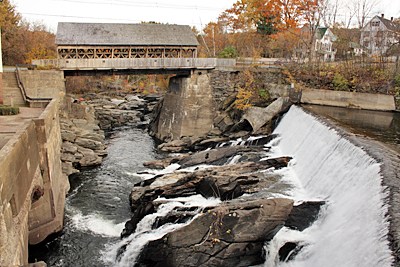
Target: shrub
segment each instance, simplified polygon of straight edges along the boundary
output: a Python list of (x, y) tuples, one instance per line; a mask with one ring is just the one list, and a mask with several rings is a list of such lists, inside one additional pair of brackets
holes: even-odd
[(333, 84), (334, 90), (341, 91), (348, 91), (349, 89), (349, 81), (342, 75), (338, 73), (335, 73), (334, 76), (333, 80)]
[(17, 115), (19, 112), (19, 107), (13, 106), (0, 105), (0, 115)]
[(396, 87), (400, 87), (400, 74), (398, 74), (394, 79), (394, 86)]
[(268, 91), (269, 90), (264, 89), (260, 89), (258, 92), (260, 98), (264, 100), (270, 100), (270, 95)]

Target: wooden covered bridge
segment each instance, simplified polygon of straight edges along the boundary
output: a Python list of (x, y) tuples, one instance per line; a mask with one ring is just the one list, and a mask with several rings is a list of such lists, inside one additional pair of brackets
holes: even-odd
[(185, 72), (189, 69), (235, 66), (235, 60), (210, 58), (197, 58), (197, 49), (199, 44), (189, 25), (150, 24), (78, 23), (59, 23), (56, 37), (57, 53), (57, 59), (34, 60), (32, 64), (41, 65), (47, 65), (52, 64), (61, 68), (66, 75), (89, 75), (94, 73), (115, 74), (132, 74), (147, 73), (151, 74), (164, 73), (180, 73)]

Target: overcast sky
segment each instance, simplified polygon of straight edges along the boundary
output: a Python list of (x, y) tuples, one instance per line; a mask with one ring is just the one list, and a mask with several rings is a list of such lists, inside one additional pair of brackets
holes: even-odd
[[(38, 21), (42, 22), (49, 27), (52, 31), (56, 31), (58, 22), (90, 22), (113, 23), (139, 23), (142, 21), (153, 21), (172, 24), (188, 25), (195, 26), (200, 29), (206, 24), (217, 19), (218, 15), (228, 8), (230, 8), (236, 0), (145, 0), (11, 0), (17, 7), (17, 11), (21, 13), (23, 17), (30, 21)], [(395, 17), (400, 17), (400, 0), (378, 0), (379, 4), (374, 14), (379, 14), (384, 13), (386, 18)], [(349, 0), (342, 0), (348, 3)]]

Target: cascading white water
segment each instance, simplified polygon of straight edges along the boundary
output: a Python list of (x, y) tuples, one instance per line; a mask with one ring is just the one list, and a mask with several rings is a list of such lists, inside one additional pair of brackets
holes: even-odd
[[(267, 246), (267, 260), (264, 266), (390, 266), (392, 261), (391, 253), (386, 236), (388, 232), (388, 222), (386, 217), (387, 207), (384, 201), (386, 195), (381, 183), (380, 165), (359, 147), (355, 146), (332, 129), (298, 107), (292, 106), (273, 133), (281, 135), (279, 144), (273, 150), (276, 156), (280, 155), (291, 156), (295, 159), (289, 168), (293, 169), (292, 175), (296, 175), (309, 199), (318, 199), (323, 200), (327, 203), (321, 212), (318, 220), (310, 227), (302, 232), (295, 231), (283, 228)], [(278, 250), (286, 242), (297, 242), (304, 247), (292, 261), (278, 263), (277, 256)]]
[[(175, 198), (170, 200), (162, 198), (157, 199), (158, 201), (167, 202), (167, 203), (162, 204), (157, 208), (157, 212), (145, 216), (138, 224), (135, 233), (115, 244), (111, 244), (105, 252), (103, 252), (103, 260), (105, 264), (118, 267), (125, 267), (134, 266), (136, 260), (143, 247), (151, 240), (156, 240), (162, 237), (166, 234), (182, 227), (188, 224), (201, 213), (199, 212), (204, 208), (210, 206), (217, 206), (220, 202), (220, 200), (215, 198), (205, 198), (200, 195), (193, 195), (195, 196)], [(176, 207), (196, 207), (198, 215), (194, 216), (191, 220), (186, 223), (176, 224), (168, 223), (156, 229), (152, 229), (152, 225), (158, 217), (164, 217)], [(121, 253), (118, 258), (118, 250), (125, 245), (126, 247), (125, 251)]]

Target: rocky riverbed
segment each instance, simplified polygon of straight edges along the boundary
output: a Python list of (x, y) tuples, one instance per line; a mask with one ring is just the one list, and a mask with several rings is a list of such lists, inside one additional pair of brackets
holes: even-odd
[[(281, 237), (286, 233), (292, 231), (307, 233), (320, 217), (330, 216), (325, 210), (330, 210), (334, 214), (340, 211), (333, 203), (341, 203), (341, 199), (328, 200), (333, 197), (324, 191), (331, 186), (313, 185), (319, 192), (317, 198), (302, 198), (296, 202), (290, 192), (298, 188), (283, 178), (290, 162), (294, 164), (305, 156), (298, 158), (279, 156), (270, 151), (281, 141), (278, 136), (269, 134), (275, 119), (291, 105), (285, 98), (280, 98), (267, 108), (252, 108), (245, 112), (234, 111), (232, 99), (227, 97), (221, 104), (213, 128), (207, 135), (183, 137), (179, 140), (161, 140), (156, 150), (171, 153), (170, 157), (148, 161), (142, 164), (149, 169), (131, 175), (143, 178), (132, 187), (129, 199), (132, 215), (121, 233), (121, 241), (116, 243), (106, 252), (106, 265), (128, 266), (250, 266), (269, 262), (294, 260), (297, 254), (304, 255), (314, 244), (297, 237), (293, 238)], [(83, 167), (100, 164), (105, 155), (104, 132), (122, 125), (153, 120), (148, 130), (155, 136), (156, 119), (162, 103), (159, 96), (128, 96), (123, 101), (90, 95), (83, 102), (71, 104), (69, 116), (62, 119), (63, 149), (63, 166), (72, 173)], [(352, 195), (351, 191), (358, 190), (360, 186), (345, 193), (355, 199), (365, 194)], [(362, 216), (365, 212), (357, 213), (359, 205), (352, 205), (352, 213)], [(347, 147), (338, 152), (345, 154), (355, 148)], [(305, 115), (301, 120), (290, 123), (293, 125), (310, 119)], [(336, 164), (341, 163), (341, 156), (334, 154)], [(363, 263), (362, 256), (348, 259)], [(315, 121), (311, 120), (309, 125), (321, 127)], [(347, 173), (334, 176), (334, 180), (339, 177), (347, 177)], [(364, 239), (374, 244), (367, 233)], [(336, 186), (341, 193), (332, 196), (343, 196), (343, 190)], [(268, 243), (268, 253), (277, 253), (271, 256), (264, 251)], [(351, 172), (353, 167), (339, 169)], [(328, 240), (336, 246), (335, 237)], [(334, 147), (325, 153), (337, 152)], [(378, 190), (364, 193), (374, 195)], [(320, 139), (321, 135), (316, 135), (311, 139)], [(313, 157), (316, 162), (324, 158)], [(311, 173), (302, 179), (315, 176)], [(331, 129), (324, 129), (324, 133), (329, 133)], [(359, 225), (360, 219), (353, 224)], [(367, 245), (365, 250), (374, 245)], [(389, 262), (387, 257), (383, 262)]]
[[(314, 221), (323, 202), (306, 203), (293, 207), (293, 199), (283, 198), (267, 199), (261, 196), (266, 189), (272, 187), (280, 178), (271, 174), (271, 171), (286, 167), (291, 158), (285, 157), (262, 159), (265, 143), (272, 140), (274, 135), (255, 140), (244, 142), (240, 145), (220, 147), (221, 143), (215, 148), (144, 163), (145, 166), (156, 168), (166, 167), (171, 164), (179, 165), (179, 169), (171, 173), (156, 176), (139, 183), (132, 188), (130, 199), (133, 216), (126, 224), (121, 236), (125, 238), (136, 232), (138, 223), (146, 216), (155, 212), (161, 204), (174, 199), (200, 195), (206, 198), (217, 198), (224, 202), (216, 206), (209, 206), (205, 209), (177, 207), (167, 214), (156, 219), (153, 228), (159, 228), (166, 224), (190, 223), (183, 227), (166, 234), (157, 240), (151, 241), (145, 246), (135, 262), (136, 266), (182, 266), (183, 261), (185, 266), (249, 266), (265, 262), (264, 243), (272, 239), (283, 226), (304, 230)], [(295, 247), (280, 253), (288, 255)], [(119, 254), (124, 255), (126, 246), (121, 248)], [(235, 163), (231, 162), (234, 157), (239, 158)], [(190, 170), (194, 166), (205, 166)]]
[(149, 95), (145, 96), (127, 95), (124, 100), (113, 100), (108, 97), (102, 97), (95, 94), (84, 95), (80, 100), (74, 100), (70, 98), (60, 117), (61, 136), (63, 141), (61, 158), (63, 171), (67, 176), (78, 172), (80, 168), (101, 165), (103, 158), (108, 155), (104, 144), (105, 138), (105, 132), (115, 128), (141, 121), (147, 120), (154, 106), (162, 96), (158, 95)]
[[(158, 239), (147, 244), (135, 262), (141, 266), (178, 266), (181, 259), (185, 258), (188, 266), (226, 266), (246, 266), (262, 263), (264, 259), (263, 247), (265, 242), (271, 239), (284, 225), (307, 228), (315, 218), (322, 203), (304, 204), (312, 207), (304, 209), (293, 207), (293, 200), (284, 198), (268, 199), (259, 199), (256, 195), (276, 182), (276, 177), (269, 175), (269, 170), (286, 167), (291, 157), (262, 159), (262, 153), (269, 149), (264, 146), (277, 136), (268, 135), (261, 138), (249, 139), (233, 146), (231, 140), (235, 140), (239, 137), (246, 139), (254, 132), (267, 132), (270, 128), (270, 120), (288, 107), (291, 103), (281, 97), (269, 110), (254, 108), (239, 114), (233, 108), (233, 98), (228, 97), (221, 105), (219, 113), (215, 120), (214, 129), (204, 136), (185, 137), (174, 141), (165, 140), (158, 146), (159, 150), (167, 152), (190, 152), (161, 160), (157, 160), (144, 163), (149, 168), (162, 169), (179, 164), (180, 170), (143, 181), (133, 187), (129, 199), (133, 216), (125, 225), (121, 238), (127, 238), (136, 231), (138, 223), (145, 217), (155, 212), (163, 202), (158, 199), (170, 199), (200, 195), (206, 198), (219, 198), (224, 204), (205, 208), (174, 209), (162, 217), (158, 217), (153, 227), (161, 227), (166, 224), (177, 223), (191, 223)], [(105, 132), (121, 126), (153, 119), (149, 128), (151, 132), (161, 104), (160, 96), (141, 96), (129, 95), (123, 100), (116, 100), (91, 94), (69, 104), (60, 121), (63, 142), (61, 159), (64, 173), (70, 175), (85, 167), (100, 165), (107, 154), (105, 143)], [(126, 245), (119, 249), (119, 257), (123, 256)], [(186, 169), (194, 166), (208, 166), (189, 171)]]

